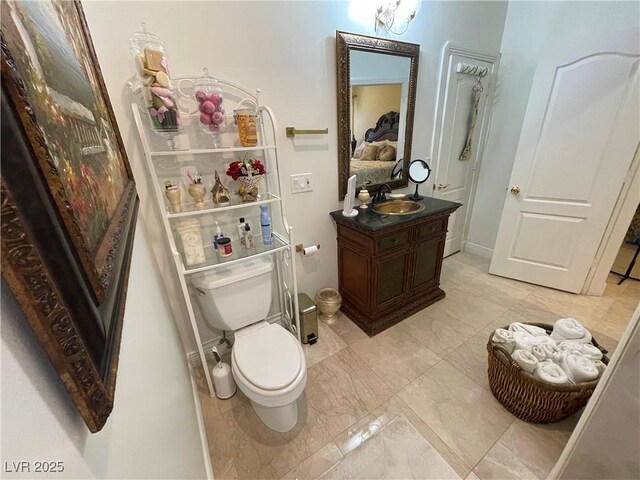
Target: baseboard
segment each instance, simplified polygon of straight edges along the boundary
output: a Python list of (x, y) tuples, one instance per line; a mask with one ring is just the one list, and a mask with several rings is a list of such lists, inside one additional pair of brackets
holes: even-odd
[(202, 410), (199, 398), (199, 390), (194, 375), (194, 373), (190, 365), (192, 360), (188, 359), (189, 372), (196, 412), (201, 443), (202, 451), (204, 459), (207, 480), (214, 480), (214, 476), (210, 454), (210, 452)]
[(463, 248), (463, 250), (472, 254), (491, 259), (493, 254), (493, 250), (486, 247), (468, 242), (466, 242)]

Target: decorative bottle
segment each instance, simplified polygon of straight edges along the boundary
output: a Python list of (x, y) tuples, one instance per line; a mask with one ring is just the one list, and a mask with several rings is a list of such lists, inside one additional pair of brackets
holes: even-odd
[(242, 243), (243, 245), (247, 250), (255, 248), (255, 244), (253, 239), (253, 235), (250, 232), (250, 228), (249, 224), (245, 224), (245, 229), (243, 235), (243, 239)]
[(270, 246), (273, 244), (272, 233), (271, 221), (267, 205), (260, 205), (260, 219), (261, 229), (263, 244), (266, 246)]

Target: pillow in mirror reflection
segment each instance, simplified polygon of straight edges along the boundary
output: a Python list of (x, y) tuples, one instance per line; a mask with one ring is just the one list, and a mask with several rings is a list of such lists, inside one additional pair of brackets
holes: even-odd
[(394, 161), (396, 158), (396, 150), (393, 146), (389, 145), (388, 145), (378, 150), (378, 160), (383, 161)]
[(371, 161), (376, 160), (377, 155), (379, 146), (373, 145), (368, 145), (364, 147), (364, 148), (361, 155), (360, 160), (367, 161), (367, 160)]

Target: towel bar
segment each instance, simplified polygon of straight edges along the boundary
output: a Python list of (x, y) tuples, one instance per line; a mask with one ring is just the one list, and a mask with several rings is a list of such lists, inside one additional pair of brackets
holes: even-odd
[(310, 129), (303, 130), (299, 130), (294, 127), (286, 127), (286, 135), (288, 138), (292, 138), (296, 135), (301, 135), (299, 134), (307, 135), (324, 134), (328, 134), (328, 128), (323, 129), (309, 130)]

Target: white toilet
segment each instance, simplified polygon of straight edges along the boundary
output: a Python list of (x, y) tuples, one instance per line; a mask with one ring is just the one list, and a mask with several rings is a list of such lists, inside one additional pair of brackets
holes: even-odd
[(235, 342), (232, 349), (232, 373), (239, 388), (249, 398), (258, 417), (271, 429), (281, 432), (290, 431), (297, 422), (297, 399), (304, 390), (307, 377), (305, 356), (300, 343), (289, 331), (277, 324), (270, 324), (265, 320), (270, 309), (272, 297), (272, 275), (273, 265), (271, 256), (253, 259), (194, 275), (192, 281), (205, 320), (210, 327), (235, 332)]

